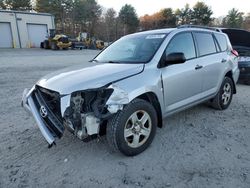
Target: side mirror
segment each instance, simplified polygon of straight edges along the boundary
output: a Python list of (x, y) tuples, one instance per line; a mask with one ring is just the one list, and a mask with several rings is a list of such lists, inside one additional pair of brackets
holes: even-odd
[(185, 62), (186, 60), (184, 53), (178, 52), (176, 53), (171, 53), (166, 56), (165, 61), (165, 65), (174, 64), (180, 64)]

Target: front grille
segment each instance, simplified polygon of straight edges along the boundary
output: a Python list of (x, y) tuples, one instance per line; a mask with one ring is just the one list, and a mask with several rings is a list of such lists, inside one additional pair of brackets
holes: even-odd
[[(40, 113), (41, 106), (45, 107), (46, 111), (47, 111), (47, 115), (46, 117), (42, 117), (42, 114), (41, 116), (44, 122), (47, 127), (51, 132), (53, 135), (59, 138), (63, 135), (64, 129), (61, 116), (59, 116), (60, 110), (60, 102), (59, 100), (59, 105), (58, 107), (58, 102), (52, 102), (57, 100), (53, 99), (53, 100), (50, 99), (56, 96), (50, 96), (49, 93), (42, 91), (44, 92), (40, 91), (44, 89), (42, 88), (36, 87), (32, 95), (32, 97), (37, 108)], [(59, 113), (58, 111), (59, 109)]]
[(37, 86), (37, 90), (46, 103), (46, 104), (48, 107), (55, 115), (60, 121), (62, 121), (62, 117), (60, 107), (60, 94), (57, 92), (53, 91)]

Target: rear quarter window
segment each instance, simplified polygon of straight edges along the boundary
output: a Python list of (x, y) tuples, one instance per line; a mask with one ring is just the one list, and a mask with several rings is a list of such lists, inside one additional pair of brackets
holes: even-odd
[(203, 56), (215, 53), (217, 52), (216, 48), (212, 34), (208, 33), (204, 33), (200, 32), (201, 33), (196, 32), (198, 33), (194, 33), (195, 38), (197, 43), (198, 53), (199, 51), (199, 56)]
[(215, 37), (218, 42), (221, 49), (221, 51), (226, 51), (228, 47), (227, 44), (227, 40), (225, 36), (221, 34), (215, 34)]

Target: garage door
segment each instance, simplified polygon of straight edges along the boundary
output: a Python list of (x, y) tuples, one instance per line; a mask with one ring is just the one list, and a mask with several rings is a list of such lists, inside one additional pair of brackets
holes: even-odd
[(0, 23), (0, 48), (11, 48), (13, 47), (13, 43), (12, 36), (11, 27), (10, 23)]
[(30, 47), (34, 48), (35, 47), (40, 47), (40, 43), (46, 39), (47, 33), (47, 25), (31, 24), (27, 24), (28, 33), (29, 39), (29, 43)]

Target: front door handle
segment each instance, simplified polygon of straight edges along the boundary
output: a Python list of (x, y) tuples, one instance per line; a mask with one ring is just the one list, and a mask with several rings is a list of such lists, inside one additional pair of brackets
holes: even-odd
[(221, 62), (221, 63), (225, 63), (227, 60), (226, 59), (222, 59)]
[(197, 70), (202, 68), (204, 67), (200, 65), (196, 65), (195, 70)]

